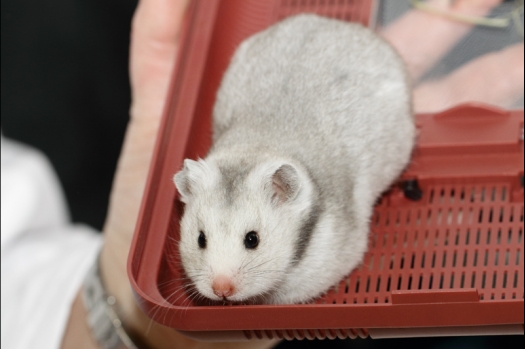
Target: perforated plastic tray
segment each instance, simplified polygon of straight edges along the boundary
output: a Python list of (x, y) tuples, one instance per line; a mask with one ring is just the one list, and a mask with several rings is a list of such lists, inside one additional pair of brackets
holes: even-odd
[(524, 225), (523, 156), (523, 111), (505, 111), (481, 105), (463, 105), (437, 115), (419, 115), (417, 119), (419, 131), (418, 145), (410, 166), (394, 188), (377, 203), (371, 227), (369, 250), (361, 267), (310, 305), (215, 305), (195, 304), (180, 286), (181, 271), (177, 248), (181, 205), (171, 178), (181, 167), (184, 158), (204, 157), (211, 142), (211, 112), (217, 87), (236, 47), (244, 38), (284, 17), (298, 12), (311, 11), (334, 17), (366, 23), (373, 10), (373, 2), (352, 0), (286, 0), (276, 1), (242, 0), (204, 1), (194, 0), (185, 21), (178, 64), (175, 72), (128, 261), (128, 274), (139, 305), (155, 321), (179, 330), (189, 336), (203, 340), (237, 340), (271, 338), (300, 338), (393, 337), (482, 334), (523, 334), (524, 311), (523, 229)]

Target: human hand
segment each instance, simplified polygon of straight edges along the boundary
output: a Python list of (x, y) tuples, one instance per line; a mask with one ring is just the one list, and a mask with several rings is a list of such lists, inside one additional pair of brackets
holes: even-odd
[[(524, 43), (516, 44), (501, 51), (488, 54), (475, 59), (446, 76), (439, 79), (418, 84), (418, 80), (441, 59), (462, 39), (473, 29), (472, 25), (453, 20), (428, 12), (413, 9), (380, 32), (397, 49), (407, 64), (409, 73), (414, 83), (414, 109), (416, 113), (425, 112), (436, 112), (464, 102), (481, 102), (510, 109), (523, 95), (524, 87)], [(434, 8), (459, 15), (480, 17), (486, 15), (503, 1), (501, 0), (432, 0), (425, 3)]]
[(132, 103), (129, 122), (112, 189), (108, 214), (104, 229), (105, 240), (100, 260), (102, 277), (110, 294), (116, 297), (123, 321), (127, 329), (135, 335), (150, 348), (192, 348), (197, 349), (240, 348), (268, 348), (274, 345), (276, 341), (266, 341), (231, 343), (206, 343), (196, 342), (185, 337), (174, 330), (155, 323), (144, 315), (136, 304), (131, 291), (126, 271), (127, 258), (145, 185), (155, 140), (168, 90), (169, 84), (177, 53), (181, 23), (189, 0), (141, 0), (135, 13), (132, 24), (130, 60), (130, 74), (132, 90)]

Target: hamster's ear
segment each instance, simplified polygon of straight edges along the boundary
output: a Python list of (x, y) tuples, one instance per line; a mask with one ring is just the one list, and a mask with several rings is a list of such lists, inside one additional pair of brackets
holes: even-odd
[(203, 160), (196, 161), (188, 159), (185, 159), (184, 162), (183, 169), (176, 174), (173, 179), (177, 189), (181, 195), (181, 202), (187, 203), (195, 191), (200, 182), (204, 181), (205, 168), (206, 166)]
[(296, 169), (292, 165), (284, 164), (277, 169), (273, 174), (272, 179), (272, 201), (278, 204), (282, 204), (286, 202), (290, 202), (294, 200), (299, 192), (300, 186), (300, 179)]

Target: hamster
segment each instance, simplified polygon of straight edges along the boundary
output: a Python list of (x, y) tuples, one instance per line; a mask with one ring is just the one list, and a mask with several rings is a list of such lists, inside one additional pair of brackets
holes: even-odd
[(392, 47), (372, 31), (360, 25), (304, 13), (287, 19), (247, 39), (238, 47), (220, 85), (213, 111), (213, 144), (205, 159), (185, 160), (183, 167), (173, 178), (185, 208), (181, 219), (179, 248), (183, 269), (197, 293), (211, 300), (250, 304), (283, 304), (308, 302), (324, 293), (360, 264), (367, 249), (369, 224), (376, 200), (396, 179), (408, 164), (415, 140), (415, 125), (411, 107), (411, 91), (404, 63)]

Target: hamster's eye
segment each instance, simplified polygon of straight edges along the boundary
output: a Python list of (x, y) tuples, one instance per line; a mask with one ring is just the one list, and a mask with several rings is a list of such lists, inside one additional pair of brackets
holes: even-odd
[(258, 246), (259, 242), (259, 238), (257, 233), (255, 231), (251, 231), (247, 233), (244, 240), (244, 244), (247, 249), (254, 249)]
[(206, 247), (206, 243), (207, 243), (205, 234), (201, 231), (200, 232), (198, 239), (198, 244), (200, 248), (204, 249)]

